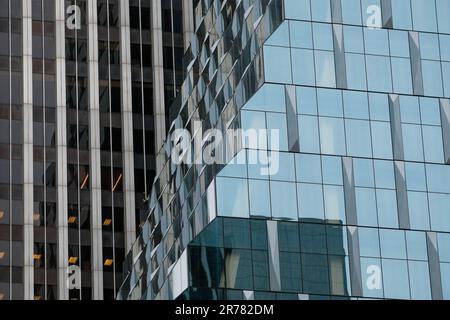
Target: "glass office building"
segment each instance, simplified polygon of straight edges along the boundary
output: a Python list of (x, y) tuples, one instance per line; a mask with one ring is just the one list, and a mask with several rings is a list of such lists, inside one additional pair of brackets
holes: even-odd
[(35, 300), (68, 299), (114, 299), (122, 280), (124, 257), (134, 240), (142, 219), (140, 213), (148, 193), (147, 187), (154, 179), (156, 168), (155, 154), (164, 140), (169, 109), (182, 81), (181, 56), (192, 28), (192, 6), (189, 1), (173, 0), (0, 0), (0, 290), (0, 300), (17, 299)]
[[(167, 139), (157, 156), (161, 164), (148, 205), (148, 217), (126, 260), (124, 280), (118, 299), (367, 299), (450, 299), (450, 19), (450, 2), (445, 0), (196, 0), (195, 5), (195, 35), (185, 56), (186, 75), (177, 106), (179, 114), (171, 126), (170, 134), (186, 128), (192, 140), (193, 152), (184, 154), (194, 160), (178, 163), (179, 153), (172, 152), (180, 139)], [(200, 156), (209, 146), (194, 147), (199, 137), (212, 128), (224, 133), (242, 130), (273, 130), (279, 134), (276, 141), (265, 136), (255, 144), (244, 133), (231, 145), (207, 135), (205, 141), (215, 140), (216, 152), (225, 154), (223, 163), (210, 164)], [(278, 170), (269, 169), (275, 158)]]

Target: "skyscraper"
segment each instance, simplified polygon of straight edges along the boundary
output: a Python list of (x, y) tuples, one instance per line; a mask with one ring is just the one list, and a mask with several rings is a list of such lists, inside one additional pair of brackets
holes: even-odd
[[(195, 33), (185, 57), (186, 75), (176, 109), (179, 113), (169, 131), (170, 135), (157, 155), (161, 164), (148, 205), (148, 217), (137, 240), (130, 250), (119, 299), (347, 299), (351, 298), (400, 299), (450, 299), (450, 55), (450, 1), (440, 0), (251, 0), (245, 1), (195, 0)], [(234, 139), (226, 141), (229, 132)]]
[(0, 299), (113, 299), (122, 281), (122, 263), (140, 225), (140, 211), (156, 172), (155, 152), (165, 139), (169, 108), (183, 79), (180, 58), (192, 30), (192, 7), (189, 1), (168, 0), (0, 0)]

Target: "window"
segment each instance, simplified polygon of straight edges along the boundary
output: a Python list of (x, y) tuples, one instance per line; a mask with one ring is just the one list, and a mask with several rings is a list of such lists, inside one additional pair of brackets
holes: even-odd
[(426, 193), (422, 192), (408, 192), (408, 203), (411, 229), (422, 230), (429, 230), (430, 228), (429, 212), (428, 207), (428, 198)]
[(275, 218), (285, 219), (297, 221), (298, 220), (297, 205), (296, 187), (294, 183), (278, 182), (273, 181), (270, 183), (271, 189), (271, 194), (272, 216)]
[(368, 121), (354, 120), (346, 120), (345, 123), (346, 128), (347, 144), (347, 150), (349, 156), (362, 157), (372, 157), (371, 132), (370, 128), (370, 124)]
[(318, 126), (319, 126), (317, 117), (313, 116), (299, 116), (298, 121), (299, 119), (300, 148), (301, 152), (308, 153), (320, 153), (319, 136), (319, 130)]
[(343, 187), (337, 186), (324, 186), (324, 194), (325, 212), (326, 220), (335, 223), (344, 224), (346, 220), (345, 215), (345, 207), (344, 192)]
[[(269, 136), (268, 144), (269, 150), (280, 151), (289, 151), (288, 144), (288, 138), (287, 123), (286, 114), (276, 113), (270, 113), (266, 113), (267, 121), (267, 128), (269, 131), (268, 137)], [(272, 130), (279, 133), (279, 139), (271, 139), (271, 134)]]
[(424, 153), (422, 139), (422, 134), (421, 125), (402, 124), (403, 137), (403, 141), (404, 151), (405, 160), (409, 161), (413, 161), (424, 162)]
[(390, 189), (395, 189), (396, 185), (395, 182), (395, 178), (394, 167), (393, 162), (389, 161), (385, 161), (378, 160), (374, 161), (375, 175), (375, 183), (377, 188)]
[(344, 124), (343, 119), (330, 118), (320, 117), (319, 121), (321, 145), (321, 150), (323, 154), (336, 155), (346, 155), (346, 149), (344, 128)]
[[(308, 85), (315, 86), (315, 67), (313, 52), (312, 50), (298, 49), (292, 49), (292, 66), (293, 80), (294, 84), (301, 85)], [(279, 56), (275, 59), (281, 59), (281, 56)], [(273, 68), (277, 68), (274, 65)], [(281, 80), (277, 82), (282, 82)]]
[(314, 44), (314, 49), (321, 50), (333, 51), (334, 50), (333, 41), (333, 36), (332, 29), (330, 24), (314, 23), (312, 24), (313, 28)]
[(323, 51), (315, 51), (316, 80), (317, 86), (328, 87), (336, 87), (335, 69), (334, 60), (334, 56), (333, 52)]
[(342, 1), (342, 18), (344, 23), (347, 24), (357, 25), (361, 25), (361, 7), (360, 0), (345, 0), (347, 1)]
[(251, 251), (247, 250), (233, 249), (225, 249), (225, 259), (224, 264), (226, 272), (226, 276), (227, 288), (234, 289), (246, 289), (253, 288), (253, 279), (252, 260), (252, 256)]
[(388, 96), (384, 94), (373, 93), (369, 93), (370, 116), (371, 120), (382, 121), (390, 121), (389, 105)]
[(324, 212), (323, 197), (323, 191), (321, 185), (306, 184), (299, 184), (298, 187), (299, 219), (316, 219), (323, 222), (325, 216)]
[(393, 22), (394, 28), (399, 29), (412, 30), (411, 7), (410, 0), (395, 0), (397, 1), (392, 1), (392, 5), (391, 3), (392, 8)]
[(317, 91), (318, 103), (318, 107), (319, 115), (322, 116), (339, 117), (343, 117), (342, 93), (342, 92), (338, 90), (324, 89), (318, 89)]
[(365, 226), (369, 226), (376, 227), (378, 226), (376, 206), (376, 201), (375, 190), (371, 189), (361, 188), (356, 188), (355, 192), (356, 194), (356, 202), (357, 210), (358, 224)]
[(381, 55), (388, 56), (390, 52), (389, 51), (388, 33), (386, 29), (364, 28), (365, 50), (366, 54), (377, 55)]
[(392, 92), (392, 85), (391, 72), (390, 59), (387, 57), (376, 56), (366, 55), (367, 67), (367, 77), (368, 87), (370, 91), (387, 92)]
[(330, 1), (326, 0), (315, 0), (311, 2), (312, 20), (316, 21), (325, 22), (331, 22), (331, 10)]
[(354, 54), (346, 53), (346, 61), (350, 61), (353, 63), (347, 63), (346, 66), (347, 80), (347, 84), (349, 89), (362, 90), (367, 90), (366, 81), (366, 74), (365, 59), (364, 55), (360, 54)]
[(317, 115), (317, 103), (316, 90), (315, 88), (305, 87), (297, 87), (297, 111), (299, 114), (310, 115)]
[(315, 155), (311, 155), (297, 154), (296, 157), (296, 165), (297, 179), (299, 182), (310, 183), (314, 183), (321, 184), (322, 182), (321, 166), (320, 161), (320, 156)]
[(291, 65), (290, 52), (289, 48), (268, 46), (264, 46), (264, 59), (265, 73), (266, 81), (270, 82), (287, 83), (292, 83), (291, 70)]
[(300, 239), (301, 251), (305, 253), (322, 254), (327, 254), (326, 230), (325, 226), (321, 224), (309, 224), (303, 223), (305, 224), (300, 224)]
[(447, 182), (450, 181), (450, 167), (439, 165), (432, 165), (430, 164), (426, 166), (428, 188), (429, 192), (444, 193), (450, 194), (450, 184)]
[(246, 179), (217, 178), (216, 182), (217, 184), (217, 202), (218, 212), (219, 216), (240, 217), (245, 218), (249, 217), (248, 185)]
[[(364, 45), (362, 28), (360, 27), (348, 26), (344, 26), (344, 43), (346, 52), (351, 53), (358, 53), (363, 54), (364, 52)], [(356, 12), (353, 7), (352, 11)]]
[(437, 32), (436, 11), (435, 1), (423, 0), (411, 0), (412, 13), (414, 25), (414, 30), (419, 31), (433, 32)]
[(378, 219), (380, 227), (391, 228), (397, 228), (399, 227), (397, 207), (397, 201), (396, 192), (393, 190), (384, 190), (378, 189), (376, 191), (377, 201)]
[(430, 98), (421, 97), (420, 100), (420, 104), (421, 118), (422, 124), (427, 125), (441, 126), (441, 118), (440, 111), (439, 100)]
[(323, 156), (322, 158), (323, 184), (336, 185), (343, 185), (343, 181), (342, 164), (341, 158), (337, 157)]
[(295, 174), (294, 155), (290, 153), (278, 153), (272, 152), (272, 156), (279, 160), (279, 169), (277, 173), (271, 176), (272, 181), (273, 180), (288, 181), (295, 182)]
[(423, 164), (407, 162), (405, 165), (407, 188), (407, 189), (413, 191), (427, 191), (427, 184), (425, 172), (425, 167)]
[(389, 30), (389, 36), (390, 44), (391, 56), (398, 57), (409, 58), (410, 56), (410, 52), (408, 34), (406, 31), (393, 30)]
[(343, 95), (344, 97), (344, 101), (345, 117), (349, 118), (367, 120), (369, 119), (369, 113), (368, 98), (367, 94), (363, 92), (349, 91), (344, 91)]
[(307, 22), (299, 21), (290, 21), (291, 41), (291, 46), (297, 48), (312, 49), (313, 47), (312, 31), (311, 27), (311, 23)]
[(381, 228), (380, 233), (381, 253), (383, 258), (394, 259), (401, 259), (406, 260), (407, 256), (406, 257), (406, 252), (405, 235), (403, 231), (382, 229)]
[(354, 173), (355, 185), (358, 187), (364, 187), (373, 188), (375, 184), (374, 183), (374, 179), (373, 162), (372, 160), (362, 159), (354, 159), (353, 161), (354, 169)]
[(296, 253), (280, 252), (280, 265), (281, 287), (282, 291), (289, 292), (302, 292), (301, 265), (301, 260), (300, 253)]
[(410, 279), (411, 299), (416, 300), (431, 300), (430, 270), (429, 272), (428, 262), (417, 261), (409, 261), (408, 263), (409, 275)]
[(291, 44), (290, 43), (289, 24), (288, 21), (284, 21), (273, 33), (266, 41), (266, 47), (267, 45), (276, 46), (282, 46), (287, 47)]
[(370, 258), (361, 258), (361, 269), (362, 283), (365, 284), (369, 283), (369, 280), (373, 281), (374, 276), (381, 275), (380, 283), (375, 283), (380, 285), (380, 288), (376, 287), (370, 287), (366, 285), (363, 285), (363, 293), (365, 297), (376, 298), (384, 298), (383, 286), (382, 279), (383, 281), (382, 272), (382, 267), (380, 259)]
[(428, 253), (426, 241), (426, 234), (423, 232), (406, 231), (406, 235), (408, 258), (409, 260), (428, 261)]
[(250, 180), (249, 183), (250, 207), (250, 215), (253, 216), (267, 217), (271, 217), (270, 210), (270, 199), (269, 182), (261, 180)]
[(441, 66), (441, 62), (437, 61), (422, 60), (422, 69), (424, 89), (425, 95), (430, 96), (435, 96), (439, 97), (443, 96), (442, 79)]
[(442, 130), (440, 127), (430, 126), (423, 126), (423, 137), (425, 156), (425, 161), (433, 163), (445, 163), (444, 158), (443, 141)]
[(450, 214), (449, 216), (450, 208), (450, 194), (434, 194), (430, 193), (429, 196), (430, 215), (431, 223), (431, 228), (435, 231), (450, 232)]
[(409, 279), (408, 274), (408, 266), (406, 261), (396, 260), (382, 259), (383, 273), (383, 279), (385, 294), (386, 299), (410, 299)]
[(363, 257), (380, 257), (380, 246), (378, 230), (373, 228), (358, 228), (359, 241), (360, 251), (360, 255)]
[(311, 15), (310, 0), (286, 0), (285, 3), (285, 11), (286, 19), (308, 20), (311, 20)]
[(391, 58), (392, 69), (393, 83), (393, 91), (397, 93), (408, 94), (412, 94), (413, 92), (412, 86), (411, 63), (409, 59), (405, 58)]
[(450, 234), (439, 233), (438, 236), (439, 260), (442, 262), (450, 263)]

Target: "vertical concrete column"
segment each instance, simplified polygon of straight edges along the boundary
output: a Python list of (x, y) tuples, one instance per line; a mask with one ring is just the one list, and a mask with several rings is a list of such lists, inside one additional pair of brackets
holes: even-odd
[(331, 0), (331, 7), (332, 23), (335, 24), (342, 24), (342, 5), (341, 0)]
[(411, 226), (409, 212), (408, 196), (406, 180), (405, 162), (395, 161), (395, 171), (396, 191), (398, 202), (397, 200), (398, 206), (398, 212), (399, 224), (401, 229), (410, 229)]
[(65, 52), (65, 7), (63, 1), (55, 1), (56, 43), (56, 123), (57, 173), (57, 223), (58, 251), (57, 255), (58, 263), (58, 296), (59, 300), (68, 300), (67, 274), (68, 262), (68, 222), (67, 211), (68, 207), (67, 166), (67, 139), (66, 96), (66, 75)]
[(100, 130), (99, 84), (98, 57), (98, 38), (97, 15), (97, 0), (87, 0), (88, 28), (88, 68), (89, 96), (90, 152), (90, 167), (91, 175), (90, 179), (91, 197), (91, 234), (92, 250), (91, 254), (92, 282), (92, 300), (103, 300), (103, 271), (102, 238), (102, 225), (101, 174)]
[(394, 159), (402, 161), (404, 160), (404, 154), (403, 137), (401, 121), (400, 102), (400, 98), (398, 95), (390, 94), (389, 97), (390, 122), (391, 128), (392, 138), (392, 142), (394, 154)]
[(431, 284), (432, 298), (434, 300), (443, 300), (442, 276), (441, 274), (439, 254), (438, 249), (438, 245), (437, 234), (434, 232), (428, 232), (426, 240), (427, 240), (428, 260), (429, 268), (431, 276), (430, 280)]
[(120, 0), (120, 34), (121, 80), (122, 140), (122, 151), (124, 176), (125, 226), (125, 244), (127, 252), (130, 249), (136, 238), (136, 221), (135, 198), (134, 156), (133, 125), (132, 102), (131, 53), (130, 27), (129, 0)]
[(185, 0), (183, 1), (182, 2), (182, 7), (183, 13), (182, 11), (183, 19), (183, 28), (184, 48), (186, 51), (189, 46), (191, 41), (191, 38), (194, 34), (194, 17), (193, 0)]
[(362, 279), (362, 273), (360, 259), (359, 234), (357, 227), (349, 226), (347, 229), (347, 233), (349, 252), (349, 263), (350, 273), (351, 291), (353, 296), (363, 296)]
[(346, 61), (345, 52), (344, 37), (343, 26), (340, 24), (333, 24), (333, 34), (334, 54), (335, 64), (336, 84), (337, 88), (343, 89), (347, 89), (347, 76)]
[(296, 90), (295, 86), (285, 86), (286, 101), (287, 123), (288, 132), (288, 136), (289, 152), (295, 152), (300, 153), (299, 130), (297, 112), (297, 103)]
[(23, 173), (24, 185), (23, 183), (24, 227), (23, 229), (24, 235), (23, 239), (24, 243), (24, 300), (32, 300), (34, 297), (34, 262), (33, 258), (34, 248), (34, 225), (33, 221), (34, 207), (34, 194), (33, 186), (34, 182), (33, 173), (33, 78), (32, 55), (32, 0), (22, 0), (22, 35), (23, 41), (22, 45), (23, 61)]
[(420, 49), (419, 33), (411, 31), (409, 33), (409, 43), (411, 59), (411, 66), (413, 81), (413, 85), (414, 95), (424, 95), (424, 89), (422, 73), (422, 67)]
[(450, 100), (448, 99), (440, 99), (440, 105), (442, 124), (442, 133), (443, 135), (444, 147), (445, 162), (448, 166), (450, 163)]
[(358, 225), (357, 216), (356, 195), (355, 186), (355, 182), (353, 164), (353, 159), (346, 157), (342, 159), (342, 165), (344, 176), (344, 190), (345, 198), (346, 216), (347, 224), (355, 226)]
[(391, 0), (381, 0), (382, 16), (383, 24), (383, 28), (392, 29), (393, 27), (392, 7)]
[[(165, 99), (164, 88), (163, 42), (162, 21), (162, 13), (161, 0), (153, 0), (151, 3), (151, 11), (152, 27), (151, 31), (152, 37), (152, 48), (153, 82), (153, 102), (154, 110), (155, 132), (155, 144), (156, 152), (161, 148), (165, 141), (166, 129)], [(162, 168), (163, 163), (157, 159), (156, 172), (160, 172)]]
[(270, 285), (271, 291), (281, 291), (281, 280), (280, 267), (279, 252), (278, 229), (278, 223), (275, 221), (267, 221), (268, 246), (269, 248), (269, 265), (270, 281)]

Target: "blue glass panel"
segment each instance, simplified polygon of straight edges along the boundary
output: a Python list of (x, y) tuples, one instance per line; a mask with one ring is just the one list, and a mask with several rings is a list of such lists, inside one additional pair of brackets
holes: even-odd
[(318, 106), (319, 116), (324, 116), (341, 117), (343, 116), (342, 93), (340, 90), (324, 89), (317, 89)]
[(321, 150), (323, 154), (336, 155), (346, 155), (345, 135), (344, 130), (344, 122), (342, 119), (321, 117), (319, 120), (320, 133), (321, 145)]
[(286, 19), (311, 20), (311, 13), (310, 0), (285, 0), (284, 2), (285, 14)]
[(406, 234), (408, 258), (410, 260), (428, 261), (428, 253), (426, 241), (426, 233), (424, 232), (407, 231)]
[(221, 216), (249, 218), (248, 184), (246, 179), (217, 178), (216, 182), (217, 188), (217, 201), (218, 215)]
[(305, 87), (297, 87), (297, 112), (300, 114), (313, 115), (317, 115), (317, 99), (316, 90), (315, 88)]
[(310, 85), (315, 86), (315, 68), (313, 52), (312, 50), (298, 49), (292, 49), (292, 63), (293, 67), (292, 71), (294, 84), (301, 85)]
[(383, 258), (394, 259), (402, 259), (406, 260), (407, 257), (406, 250), (405, 236), (404, 231), (396, 230), (381, 229), (380, 232), (381, 254)]
[(420, 192), (408, 192), (408, 203), (411, 229), (420, 230), (430, 230), (430, 224), (428, 204), (428, 198), (426, 193)]
[(345, 117), (350, 118), (366, 120), (369, 120), (369, 116), (368, 97), (366, 93), (362, 92), (348, 91), (344, 91), (343, 95), (344, 99), (344, 109)]
[(291, 46), (294, 47), (308, 49), (313, 49), (313, 43), (311, 23), (302, 21), (290, 21), (291, 42)]
[(355, 192), (356, 194), (356, 200), (358, 223), (359, 225), (377, 227), (378, 223), (376, 207), (376, 201), (375, 190), (373, 189), (360, 188), (356, 188)]
[(296, 165), (297, 179), (299, 182), (312, 183), (318, 183), (318, 184), (322, 183), (321, 167), (320, 156), (315, 155), (311, 155), (298, 154), (296, 157)]
[(383, 190), (379, 189), (376, 191), (377, 201), (378, 219), (380, 227), (389, 228), (398, 228), (399, 226), (397, 207), (397, 201), (396, 192), (393, 190)]
[(298, 221), (297, 204), (296, 186), (294, 183), (282, 182), (271, 181), (270, 184), (271, 190), (271, 194), (272, 214), (273, 218), (277, 218)]
[(268, 82), (287, 83), (289, 84), (292, 83), (292, 74), (291, 67), (290, 50), (289, 48), (269, 46), (264, 46), (264, 55), (265, 77)]
[(415, 261), (409, 261), (408, 264), (410, 280), (411, 295), (411, 299), (416, 300), (431, 300), (431, 294), (430, 273), (429, 268), (427, 262)]
[(314, 116), (299, 116), (299, 123), (300, 145), (300, 151), (306, 153), (319, 153), (320, 151), (319, 133), (318, 122), (318, 118)]
[(249, 180), (250, 209), (250, 216), (267, 217), (271, 217), (270, 206), (270, 199), (269, 182), (261, 180)]
[(324, 184), (337, 185), (343, 185), (342, 162), (340, 157), (322, 156), (322, 162), (323, 182)]
[(324, 212), (323, 197), (323, 191), (321, 185), (306, 184), (299, 184), (298, 187), (299, 219), (311, 219), (324, 220), (325, 216)]
[(432, 230), (435, 231), (450, 232), (450, 194), (436, 194), (430, 193), (429, 196), (430, 215), (431, 225)]
[(385, 297), (389, 299), (410, 299), (410, 293), (408, 271), (408, 266), (406, 261), (394, 260), (382, 259), (383, 273), (383, 280), (385, 293)]

